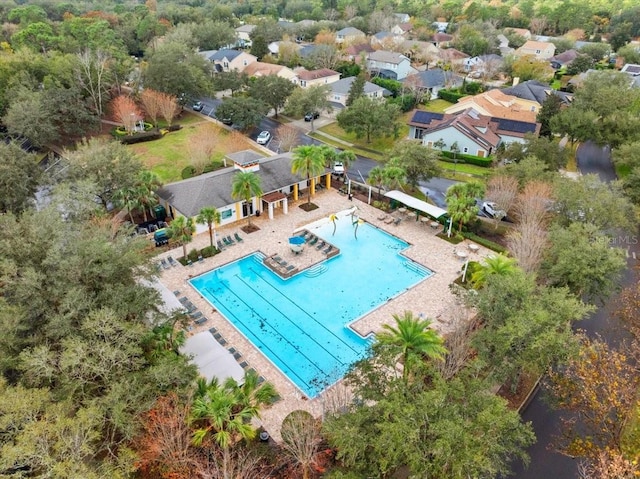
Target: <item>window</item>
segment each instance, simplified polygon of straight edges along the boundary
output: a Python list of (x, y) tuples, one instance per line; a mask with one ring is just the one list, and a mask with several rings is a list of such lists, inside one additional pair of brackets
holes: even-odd
[(425, 131), (424, 129), (416, 128), (415, 129), (414, 138), (417, 139), (422, 139), (424, 135)]
[(247, 60), (243, 60), (243, 65), (245, 66), (249, 65), (248, 64)]
[(226, 209), (228, 210), (221, 211), (221, 220), (227, 219), (232, 217), (233, 215), (233, 210), (231, 209)]
[(468, 147), (464, 147), (463, 149), (463, 153), (468, 153)]
[(536, 49), (536, 54), (540, 54), (541, 52), (542, 51), (538, 49), (537, 51)]
[(334, 95), (334, 100), (339, 101), (341, 100), (341, 96), (339, 95)]
[(300, 80), (300, 83), (301, 87), (306, 87), (306, 81), (304, 80)]
[(224, 61), (223, 64), (223, 66), (225, 69), (229, 67), (229, 63), (226, 61)]

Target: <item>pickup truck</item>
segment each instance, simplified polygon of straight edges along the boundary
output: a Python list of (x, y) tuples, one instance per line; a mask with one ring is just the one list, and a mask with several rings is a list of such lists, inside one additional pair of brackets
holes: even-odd
[(482, 210), (489, 216), (493, 218), (502, 219), (506, 216), (506, 212), (499, 209), (498, 205), (494, 202), (484, 202), (482, 205)]

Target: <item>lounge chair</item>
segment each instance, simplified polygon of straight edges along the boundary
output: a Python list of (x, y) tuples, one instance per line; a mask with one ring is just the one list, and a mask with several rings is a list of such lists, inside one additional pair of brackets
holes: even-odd
[(279, 263), (283, 260), (282, 259), (280, 256), (276, 255), (272, 257), (272, 260), (277, 263)]
[(209, 331), (212, 335), (216, 333), (217, 333), (217, 329), (214, 327), (213, 327), (209, 329)]
[(326, 245), (325, 241), (321, 240), (323, 241), (320, 241), (316, 247), (317, 250), (321, 250), (322, 248), (326, 246)]
[(296, 267), (293, 265), (288, 265), (286, 268), (286, 272), (290, 272)]
[(397, 218), (393, 221), (394, 225), (398, 226), (397, 225), (402, 221), (402, 218)]
[(179, 298), (179, 302), (184, 305), (186, 303), (189, 301), (187, 297), (186, 296), (182, 296), (184, 297)]
[(162, 259), (161, 259), (160, 263), (163, 269), (169, 269), (170, 267), (166, 260), (164, 258)]
[(239, 243), (243, 242), (243, 240), (239, 235), (236, 231), (234, 234), (235, 240)]
[(235, 242), (231, 237), (229, 234), (227, 237), (226, 235), (226, 239), (230, 245), (234, 245), (235, 243)]
[(231, 246), (231, 244), (226, 237), (223, 237), (222, 240), (225, 246)]
[(383, 221), (387, 218), (387, 215), (386, 214), (382, 214), (377, 217), (378, 220)]
[(202, 255), (199, 255), (198, 258), (198, 262), (203, 262), (204, 259)]
[(390, 224), (394, 222), (394, 218), (392, 216), (388, 216), (384, 221), (385, 224)]
[(288, 264), (288, 262), (284, 260), (281, 260), (279, 263), (283, 268), (287, 266)]
[(240, 360), (238, 359), (242, 358), (242, 354), (238, 351), (234, 351), (236, 352), (232, 353), (234, 358), (237, 360)]
[(198, 311), (193, 311), (195, 312), (190, 313), (190, 317), (194, 320), (198, 319), (198, 318), (202, 317), (202, 312)]
[(317, 236), (313, 236), (309, 243), (309, 245), (313, 246), (314, 245), (317, 243), (319, 238)]
[(204, 316), (202, 316), (197, 319), (194, 320), (194, 323), (198, 325), (201, 325), (207, 322), (208, 320), (208, 318)]
[(217, 247), (219, 251), (221, 251), (225, 248), (224, 247), (221, 241), (219, 239), (217, 242)]
[(244, 361), (239, 364), (242, 369), (246, 369), (248, 367), (248, 363)]
[(332, 251), (333, 247), (334, 246), (330, 245), (324, 250), (323, 251), (323, 252), (325, 255), (330, 253)]
[(178, 266), (178, 262), (171, 256), (168, 256), (168, 261), (171, 266), (174, 267)]

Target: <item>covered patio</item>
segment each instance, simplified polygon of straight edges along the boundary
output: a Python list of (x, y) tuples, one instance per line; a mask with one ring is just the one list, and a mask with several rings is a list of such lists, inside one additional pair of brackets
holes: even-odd
[[(423, 213), (434, 220), (438, 220), (442, 216), (447, 214), (447, 211), (443, 209), (416, 198), (412, 196), (397, 190), (393, 190), (386, 193), (384, 196), (396, 201), (415, 211)], [(419, 215), (417, 213), (416, 220)]]
[(239, 383), (244, 383), (244, 370), (238, 363), (231, 352), (221, 345), (214, 337), (210, 331), (203, 331), (188, 338), (180, 349), (180, 352), (186, 356), (192, 356), (191, 362), (197, 366), (200, 375), (204, 377), (208, 382), (215, 377), (222, 383), (229, 377), (233, 378)]
[(262, 196), (261, 201), (267, 204), (268, 217), (271, 221), (274, 217), (274, 208), (278, 207), (281, 202), (284, 215), (288, 214), (288, 200), (287, 195), (279, 191), (276, 191)]

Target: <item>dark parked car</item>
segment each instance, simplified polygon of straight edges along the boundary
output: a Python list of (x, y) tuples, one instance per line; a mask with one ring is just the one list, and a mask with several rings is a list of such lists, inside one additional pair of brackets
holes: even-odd
[(199, 101), (197, 101), (192, 105), (192, 109), (195, 111), (199, 112), (203, 110), (204, 105), (203, 102)]
[(216, 119), (225, 125), (232, 125), (233, 123), (232, 119), (227, 117), (228, 118), (222, 118), (216, 117)]
[(309, 113), (305, 114), (304, 119), (305, 121), (309, 122), (315, 119), (319, 118), (320, 114), (316, 111), (317, 112)]

